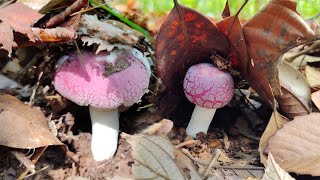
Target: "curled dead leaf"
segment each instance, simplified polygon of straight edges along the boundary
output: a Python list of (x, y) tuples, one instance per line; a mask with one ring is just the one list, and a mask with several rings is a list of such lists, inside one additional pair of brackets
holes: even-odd
[(283, 126), (269, 141), (268, 149), (273, 155), (275, 159), (283, 169), (289, 172), (293, 172), (299, 174), (308, 174), (314, 176), (320, 176), (320, 150), (319, 152), (320, 146), (320, 130), (320, 113), (312, 113), (304, 116), (298, 116), (293, 120)]
[(265, 149), (267, 148), (269, 139), (280, 129), (282, 128), (284, 124), (288, 123), (289, 121), (286, 117), (282, 116), (279, 112), (275, 111), (274, 111), (270, 118), (269, 122), (262, 136), (261, 137), (259, 144), (259, 148), (258, 148), (260, 155), (260, 159), (261, 163), (263, 163), (266, 168), (267, 166), (267, 157), (265, 153)]
[(110, 51), (116, 47), (120, 49), (127, 49), (138, 42), (140, 36), (142, 35), (138, 33), (133, 29), (123, 24), (119, 25), (121, 23), (116, 23), (113, 21), (109, 21), (103, 22), (98, 20), (97, 16), (89, 15), (84, 15), (81, 19), (79, 30), (81, 35), (82, 35), (81, 40), (89, 46), (93, 44), (97, 44), (98, 46), (96, 53), (98, 53), (103, 50)]
[(63, 145), (63, 143), (56, 138), (50, 131), (45, 117), (42, 112), (38, 109), (34, 107), (29, 106), (23, 103), (15, 97), (5, 94), (0, 94), (0, 145), (15, 148), (31, 149), (41, 147), (53, 145)]
[(30, 27), (44, 15), (40, 14), (21, 3), (13, 3), (1, 9), (0, 10), (0, 30), (1, 34), (0, 39), (0, 44), (2, 44), (1, 49), (6, 49), (4, 50), (8, 51), (10, 57), (12, 51), (12, 47), (16, 47), (17, 45), (14, 41), (13, 35), (13, 31), (21, 33), (27, 35), (30, 41), (35, 41), (37, 37), (32, 32)]
[(305, 74), (308, 82), (310, 86), (311, 87), (320, 88), (320, 68), (316, 68), (308, 65), (306, 66), (305, 67)]
[(311, 92), (308, 84), (304, 76), (298, 71), (291, 66), (285, 61), (279, 66), (279, 75), (282, 93), (282, 95), (275, 96), (279, 104), (280, 108), (283, 113), (287, 118), (292, 119), (296, 116), (306, 115), (311, 112), (310, 101), (311, 103)]
[(301, 44), (320, 39), (300, 16), (296, 11), (296, 2), (289, 0), (285, 0), (281, 1), (277, 0), (271, 0), (268, 4), (251, 19), (245, 23), (243, 27), (244, 35), (247, 44), (248, 52), (250, 56), (247, 71), (248, 77), (244, 76), (249, 81), (251, 85), (257, 92), (261, 96), (273, 104), (274, 95), (278, 96), (281, 95), (281, 89), (278, 74), (278, 64), (281, 59), (279, 57), (290, 49)]

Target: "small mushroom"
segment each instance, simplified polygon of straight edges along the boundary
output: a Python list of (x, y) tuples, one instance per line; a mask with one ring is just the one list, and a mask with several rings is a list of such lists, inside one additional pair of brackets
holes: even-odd
[(183, 85), (185, 94), (188, 100), (196, 105), (186, 131), (187, 134), (193, 137), (195, 137), (197, 133), (202, 132), (208, 133), (207, 131), (215, 113), (216, 109), (224, 106), (229, 103), (232, 98), (234, 89), (234, 85), (233, 80), (230, 74), (226, 72), (219, 70), (211, 64), (206, 63), (202, 63), (190, 67), (187, 72), (184, 79)]
[(147, 59), (136, 49), (130, 50), (120, 50), (111, 52), (110, 54), (106, 53), (95, 54), (86, 52), (82, 54), (83, 61), (75, 54), (69, 56), (69, 58), (57, 71), (54, 78), (54, 85), (57, 91), (63, 96), (81, 106), (89, 106), (92, 125), (92, 138), (91, 147), (93, 158), (97, 161), (108, 159), (112, 157), (116, 151), (118, 143), (119, 119), (118, 106), (130, 106), (140, 101), (141, 97), (147, 92), (150, 75), (150, 66)]

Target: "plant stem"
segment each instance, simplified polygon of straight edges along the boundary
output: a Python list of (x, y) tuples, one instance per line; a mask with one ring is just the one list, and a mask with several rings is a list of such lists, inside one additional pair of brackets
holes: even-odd
[(118, 18), (122, 21), (129, 25), (131, 27), (140, 32), (147, 38), (151, 40), (152, 39), (148, 31), (144, 29), (138, 25), (122, 16), (122, 15), (116, 12), (110, 8), (104, 5), (101, 5), (93, 0), (89, 0), (90, 4), (94, 6), (98, 6), (105, 10), (114, 16)]

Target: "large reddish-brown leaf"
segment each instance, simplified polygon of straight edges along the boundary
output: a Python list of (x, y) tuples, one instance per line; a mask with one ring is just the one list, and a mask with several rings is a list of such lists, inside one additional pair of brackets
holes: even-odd
[(159, 75), (170, 92), (176, 90), (181, 91), (182, 87), (182, 81), (187, 70), (191, 66), (198, 63), (203, 62), (208, 59), (212, 55), (216, 53), (223, 57), (227, 57), (229, 53), (229, 43), (224, 35), (211, 21), (199, 13), (189, 8), (182, 6), (175, 2), (175, 6), (161, 27), (156, 40), (156, 54), (157, 68)]
[[(231, 56), (230, 54), (229, 59), (231, 62), (232, 67), (233, 67), (238, 70), (244, 74), (246, 72), (248, 64), (248, 60), (247, 47), (243, 32), (243, 29), (240, 21), (238, 17), (232, 16), (230, 16), (217, 23), (217, 27), (226, 35), (230, 43), (231, 47)], [(226, 4), (227, 8), (228, 4)]]
[[(296, 2), (289, 0), (272, 0), (255, 16), (243, 25), (244, 36), (247, 44), (248, 52), (250, 57), (248, 65), (247, 72), (244, 76), (250, 83), (253, 88), (266, 100), (273, 103), (274, 95), (281, 96), (281, 89), (279, 80), (278, 69), (277, 67), (280, 60), (281, 55), (290, 49), (300, 44), (315, 40), (319, 38), (299, 15), (296, 11)], [(244, 62), (249, 60), (240, 60)]]

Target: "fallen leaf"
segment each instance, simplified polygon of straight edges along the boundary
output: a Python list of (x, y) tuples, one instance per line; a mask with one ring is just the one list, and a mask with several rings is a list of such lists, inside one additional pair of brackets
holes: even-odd
[(299, 71), (295, 69), (286, 62), (285, 61), (279, 65), (279, 75), (282, 93), (282, 95), (275, 96), (275, 97), (279, 104), (281, 110), (286, 117), (292, 120), (295, 116), (308, 115), (311, 111), (310, 102), (311, 104), (311, 92), (308, 84), (305, 78)]
[(310, 86), (310, 87), (319, 88), (320, 88), (320, 68), (316, 68), (308, 65), (306, 66), (305, 67), (305, 74), (308, 82)]
[[(307, 65), (307, 63), (314, 62), (320, 62), (320, 57), (313, 56), (307, 55), (302, 55), (295, 58), (291, 63), (290, 61), (290, 65), (296, 69), (301, 69), (301, 67), (303, 67)], [(292, 52), (288, 52), (283, 55), (283, 60), (285, 60), (285, 61), (296, 55), (297, 54)]]
[(267, 164), (268, 164), (266, 168), (265, 173), (263, 176), (262, 180), (293, 180), (295, 179), (291, 177), (290, 174), (283, 170), (275, 160), (271, 153), (269, 153), (268, 156), (268, 160)]
[(317, 91), (311, 94), (311, 98), (313, 102), (320, 111), (320, 90)]
[(308, 174), (314, 176), (320, 176), (320, 150), (320, 138), (319, 140), (320, 133), (319, 128), (320, 130), (320, 113), (313, 113), (303, 116), (298, 116), (292, 121), (284, 125), (282, 129), (278, 130), (274, 136), (270, 138), (268, 148), (269, 152), (271, 152), (276, 160), (282, 168), (288, 172), (293, 172), (299, 174)]
[(175, 155), (175, 148), (171, 143), (166, 137), (158, 136), (149, 136), (140, 134), (131, 136), (126, 134), (121, 134), (129, 143), (132, 147), (133, 151), (132, 150), (132, 155), (135, 160), (132, 169), (134, 176), (138, 179), (168, 179), (183, 180), (185, 179), (182, 173), (177, 165), (174, 161)]
[(258, 148), (260, 155), (260, 159), (261, 163), (263, 163), (266, 168), (267, 166), (267, 157), (265, 153), (265, 149), (267, 148), (269, 139), (280, 129), (284, 126), (283, 125), (289, 122), (289, 120), (285, 117), (280, 114), (276, 111), (274, 111), (270, 118), (269, 122), (262, 136), (261, 137), (259, 144), (259, 148)]
[(40, 14), (21, 3), (13, 3), (1, 9), (0, 10), (0, 21), (1, 19), (0, 28), (1, 35), (0, 40), (1, 45), (2, 43), (1, 49), (5, 49), (9, 54), (10, 57), (12, 52), (12, 47), (16, 47), (18, 43), (14, 42), (13, 31), (18, 32), (24, 34), (28, 36), (29, 40), (34, 42), (37, 38), (36, 37), (31, 30), (31, 26), (43, 16), (43, 15)]
[(209, 60), (210, 56), (216, 54), (216, 53), (225, 58), (229, 55), (229, 44), (226, 38), (220, 30), (209, 19), (197, 12), (189, 8), (183, 6), (174, 1), (176, 4), (162, 25), (157, 36), (155, 46), (157, 67), (157, 71), (163, 83), (167, 86), (167, 90), (172, 93), (182, 95), (182, 82), (186, 72), (190, 66)]
[[(230, 16), (217, 23), (217, 27), (226, 35), (229, 41), (232, 48), (231, 49), (231, 54), (229, 59), (230, 59), (232, 67), (233, 67), (238, 70), (244, 74), (247, 74), (248, 60), (249, 56), (247, 53), (247, 47), (241, 23), (239, 19), (233, 16)], [(230, 28), (232, 22), (233, 24), (232, 28)]]
[(123, 49), (127, 49), (138, 42), (140, 36), (138, 35), (136, 31), (132, 29), (127, 27), (126, 25), (122, 25), (121, 28), (115, 26), (114, 21), (110, 21), (104, 22), (98, 20), (97, 16), (93, 15), (83, 15), (81, 20), (79, 29), (82, 36), (81, 39), (88, 46), (93, 44), (97, 44), (98, 46), (96, 53), (98, 53), (103, 50), (110, 51), (115, 48)]
[(17, 0), (17, 2), (23, 3), (25, 5), (34, 10), (38, 11), (42, 8), (51, 1), (49, 0)]
[(245, 23), (243, 27), (244, 35), (247, 45), (248, 53), (250, 54), (249, 63), (247, 59), (241, 60), (248, 64), (247, 73), (242, 75), (248, 80), (250, 84), (257, 92), (261, 97), (273, 104), (274, 95), (277, 96), (281, 95), (281, 91), (278, 68), (281, 55), (288, 51), (290, 49), (301, 44), (320, 39), (320, 36), (316, 36), (312, 30), (300, 16), (296, 11), (296, 2), (289, 0), (272, 0), (251, 19)]
[(0, 145), (15, 148), (30, 149), (47, 146), (54, 145), (63, 145), (50, 131), (45, 117), (42, 112), (38, 109), (25, 104), (16, 98), (10, 95), (4, 94), (0, 94)]
[(73, 13), (77, 12), (83, 8), (86, 8), (84, 7), (88, 6), (88, 0), (78, 0), (76, 1), (68, 7), (62, 12), (54, 16), (47, 21), (45, 25), (47, 28), (51, 28), (55, 27), (60, 24), (64, 22), (69, 18), (70, 18)]
[(48, 3), (38, 11), (43, 14), (44, 14), (56, 8), (58, 9), (59, 8), (67, 7), (71, 5), (74, 1), (74, 0), (73, 1), (57, 0), (52, 0)]
[(162, 119), (162, 120), (156, 123), (154, 123), (150, 126), (149, 126), (141, 132), (142, 134), (153, 135), (159, 135), (157, 136), (164, 135), (164, 136), (166, 135), (170, 132), (173, 127), (173, 122), (170, 120), (166, 119)]

